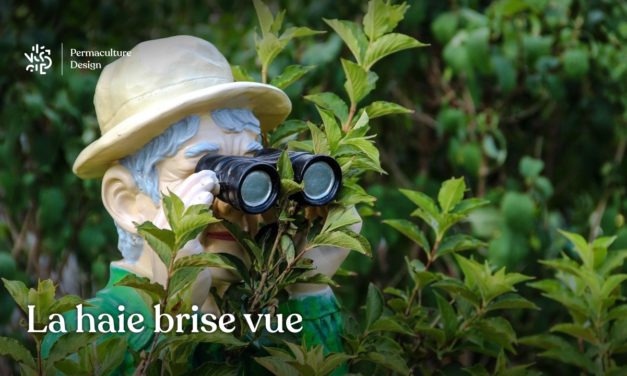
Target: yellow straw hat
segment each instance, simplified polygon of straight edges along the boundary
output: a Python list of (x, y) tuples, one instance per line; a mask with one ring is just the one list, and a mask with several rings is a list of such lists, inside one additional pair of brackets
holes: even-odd
[(211, 43), (193, 36), (176, 36), (139, 43), (131, 51), (130, 56), (121, 57), (104, 68), (97, 83), (94, 101), (101, 137), (86, 147), (78, 156), (73, 167), (74, 173), (82, 178), (100, 178), (112, 163), (135, 152), (174, 123), (189, 115), (222, 108), (246, 108), (251, 110), (260, 121), (262, 130), (267, 131), (273, 129), (285, 119), (291, 110), (291, 102), (285, 93), (274, 86), (251, 82), (234, 82), (229, 64), (225, 58)]

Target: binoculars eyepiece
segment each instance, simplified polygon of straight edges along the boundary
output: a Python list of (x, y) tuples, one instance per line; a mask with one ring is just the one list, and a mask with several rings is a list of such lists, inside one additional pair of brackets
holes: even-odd
[[(264, 212), (274, 205), (280, 193), (280, 178), (278, 174), (276, 165), (282, 151), (274, 149), (263, 149), (251, 157), (215, 155), (211, 154), (202, 157), (197, 164), (195, 171), (208, 170), (214, 171), (220, 183), (220, 191), (218, 198), (230, 204), (237, 209), (250, 214), (256, 214)], [(291, 198), (301, 203), (312, 206), (322, 206), (335, 199), (341, 186), (341, 169), (336, 160), (331, 157), (323, 155), (317, 155), (305, 152), (289, 152), (289, 156), (294, 172), (294, 180), (299, 183), (303, 183), (304, 189), (296, 194)]]

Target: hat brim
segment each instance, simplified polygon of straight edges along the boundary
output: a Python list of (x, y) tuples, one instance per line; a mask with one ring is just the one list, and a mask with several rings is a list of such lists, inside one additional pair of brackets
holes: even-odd
[(251, 110), (260, 121), (262, 131), (266, 132), (273, 129), (287, 117), (291, 110), (291, 102), (283, 91), (273, 86), (254, 82), (233, 82), (211, 86), (203, 89), (193, 91), (174, 98), (167, 103), (147, 108), (121, 121), (97, 140), (86, 147), (78, 156), (73, 166), (74, 173), (83, 179), (96, 178), (102, 177), (112, 163), (135, 152), (164, 131), (172, 124), (187, 116), (221, 108), (245, 108)]

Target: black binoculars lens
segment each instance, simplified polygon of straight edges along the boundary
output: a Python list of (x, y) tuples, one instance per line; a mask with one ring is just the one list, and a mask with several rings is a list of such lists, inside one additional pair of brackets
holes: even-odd
[(329, 156), (323, 155), (317, 155), (305, 152), (289, 152), (290, 159), (294, 172), (294, 178), (296, 182), (303, 183), (303, 191), (296, 194), (294, 199), (307, 205), (316, 206), (320, 206), (325, 205), (332, 201), (337, 195), (341, 186), (342, 173), (339, 165), (336, 160)]
[(245, 204), (251, 207), (258, 207), (267, 202), (271, 195), (272, 191), (272, 179), (269, 174), (263, 171), (258, 170), (251, 172), (243, 178), (241, 185), (241, 197)]
[(323, 161), (317, 161), (308, 166), (303, 175), (304, 193), (306, 197), (313, 201), (325, 199), (333, 190), (336, 185), (336, 177), (334, 172), (330, 165)]

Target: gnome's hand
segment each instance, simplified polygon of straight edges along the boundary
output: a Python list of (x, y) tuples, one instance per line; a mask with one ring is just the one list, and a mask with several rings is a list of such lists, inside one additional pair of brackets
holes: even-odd
[[(186, 207), (193, 205), (199, 204), (211, 206), (215, 195), (219, 193), (219, 182), (214, 172), (209, 170), (203, 170), (189, 176), (176, 186), (171, 187), (167, 187), (170, 191), (178, 196), (183, 202)], [(200, 235), (198, 237), (189, 241), (178, 253), (177, 257), (199, 253), (203, 251), (203, 248), (199, 241)], [(170, 228), (164, 212), (164, 205), (162, 204), (153, 223), (160, 228)]]
[[(348, 249), (329, 246), (320, 246), (307, 251), (304, 257), (313, 260), (314, 269), (308, 272), (307, 275), (313, 275), (319, 273), (332, 277), (348, 255), (349, 251)], [(288, 286), (287, 290), (292, 297), (296, 297), (300, 295), (307, 295), (314, 294), (326, 290), (328, 286), (321, 284), (304, 284), (296, 284)], [(317, 216), (326, 215), (326, 209), (324, 214), (319, 208), (307, 208), (312, 211), (306, 214), (309, 216)], [(361, 220), (349, 227), (353, 231), (359, 233), (363, 225)], [(356, 215), (356, 209), (353, 207)]]
[[(183, 202), (186, 207), (197, 204), (211, 206), (215, 195), (219, 193), (219, 183), (214, 171), (204, 170), (193, 174), (188, 177), (179, 184), (173, 187), (167, 187), (170, 191), (178, 196)], [(206, 268), (198, 274), (198, 275), (192, 286), (191, 299), (192, 297), (192, 303), (202, 307), (207, 298), (212, 281), (212, 277), (210, 269)], [(203, 247), (200, 242), (200, 235), (185, 244), (183, 248), (179, 250), (176, 257), (178, 258), (203, 252)], [(154, 221), (155, 226), (162, 228), (170, 228), (165, 215), (162, 204)]]

